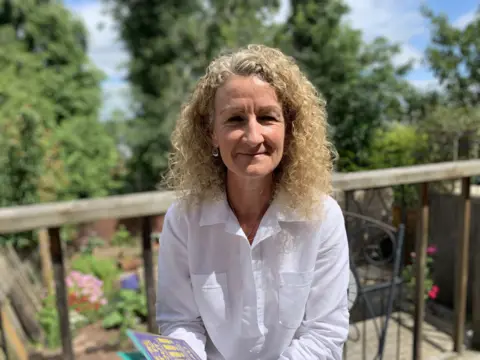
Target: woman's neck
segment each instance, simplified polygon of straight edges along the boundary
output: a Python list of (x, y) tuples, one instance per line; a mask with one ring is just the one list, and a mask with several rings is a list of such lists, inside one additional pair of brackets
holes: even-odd
[(260, 221), (266, 211), (267, 210), (272, 198), (273, 186), (273, 177), (271, 176), (264, 178), (241, 178), (233, 174), (227, 174), (227, 199), (240, 224)]

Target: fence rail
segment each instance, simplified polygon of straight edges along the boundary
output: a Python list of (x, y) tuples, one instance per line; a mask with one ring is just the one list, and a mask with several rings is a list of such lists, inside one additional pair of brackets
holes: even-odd
[[(154, 191), (134, 194), (93, 199), (79, 200), (2, 208), (0, 208), (0, 234), (12, 233), (43, 228), (56, 227), (68, 224), (83, 223), (98, 220), (104, 218), (113, 218), (117, 219), (134, 218), (151, 215), (164, 214), (175, 198), (175, 193), (167, 191)], [(405, 184), (423, 183), (472, 177), (480, 174), (480, 160), (466, 160), (462, 161), (432, 164), (348, 173), (335, 173), (332, 180), (335, 191), (349, 191), (379, 188)]]
[[(154, 331), (154, 289), (151, 235), (151, 216), (164, 214), (175, 198), (175, 193), (157, 191), (144, 193), (87, 200), (0, 208), (0, 235), (47, 228), (50, 236), (50, 253), (52, 258), (61, 331), (63, 352), (63, 358), (67, 360), (74, 359), (68, 315), (68, 308), (64, 278), (64, 262), (59, 228), (65, 224), (85, 223), (107, 218), (123, 219), (143, 217), (142, 238), (143, 256), (148, 309), (148, 331)], [(425, 273), (425, 250), (427, 245), (429, 212), (428, 189), (429, 183), (438, 181), (462, 179), (462, 192), (464, 221), (461, 233), (458, 237), (455, 306), (455, 322), (454, 343), (455, 351), (462, 353), (464, 340), (467, 285), (470, 226), (470, 177), (480, 175), (480, 160), (460, 161), (349, 173), (334, 173), (333, 178), (333, 185), (336, 192), (344, 192), (348, 200), (350, 193), (359, 190), (375, 189), (408, 184), (421, 184), (421, 235), (416, 244), (417, 258), (416, 277), (423, 280)], [(414, 344), (413, 353), (414, 359), (421, 359), (421, 344), (424, 309), (423, 295), (419, 295), (416, 300), (415, 309)], [(474, 323), (474, 343), (480, 347), (480, 316), (476, 316)], [(480, 314), (480, 293), (473, 301), (473, 314)], [(477, 282), (480, 281), (480, 262), (476, 261), (474, 275)], [(416, 290), (417, 294), (423, 294), (423, 281), (418, 281)], [(474, 249), (477, 253), (480, 259), (480, 249)]]

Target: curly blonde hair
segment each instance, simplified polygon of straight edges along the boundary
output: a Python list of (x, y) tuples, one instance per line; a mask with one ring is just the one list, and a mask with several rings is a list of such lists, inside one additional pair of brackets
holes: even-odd
[(275, 196), (281, 194), (287, 205), (293, 209), (307, 215), (314, 209), (323, 195), (331, 193), (331, 178), (334, 150), (327, 137), (327, 127), (326, 102), (298, 67), (294, 60), (276, 49), (261, 45), (250, 45), (233, 52), (222, 54), (211, 62), (204, 75), (197, 84), (190, 98), (183, 107), (171, 137), (173, 151), (170, 155), (169, 168), (165, 183), (171, 189), (179, 192), (190, 204), (205, 199), (214, 199), (225, 193), (226, 167), (220, 159), (212, 157), (212, 142), (214, 99), (216, 91), (230, 75), (250, 76), (254, 75), (269, 83), (275, 90), (283, 109), (286, 126), (286, 133), (284, 155), (275, 172)]

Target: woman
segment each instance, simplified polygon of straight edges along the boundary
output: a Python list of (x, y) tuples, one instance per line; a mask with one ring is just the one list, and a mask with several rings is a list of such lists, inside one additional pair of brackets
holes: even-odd
[(181, 195), (181, 199), (170, 207), (166, 215), (160, 243), (157, 306), (157, 320), (161, 334), (185, 340), (204, 359), (214, 360), (285, 359), (341, 359), (343, 346), (348, 334), (347, 290), (349, 278), (348, 246), (342, 213), (337, 203), (328, 195), (331, 189), (332, 151), (326, 136), (327, 129), (325, 103), (294, 62), (279, 51), (265, 46), (252, 45), (233, 53), (221, 56), (211, 63), (183, 110), (172, 135), (173, 151), (168, 182)]

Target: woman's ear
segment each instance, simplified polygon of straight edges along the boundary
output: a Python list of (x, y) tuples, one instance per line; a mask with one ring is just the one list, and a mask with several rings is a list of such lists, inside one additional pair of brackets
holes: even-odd
[(218, 142), (218, 141), (215, 131), (213, 130), (211, 134), (212, 145), (215, 147), (219, 147)]

